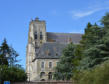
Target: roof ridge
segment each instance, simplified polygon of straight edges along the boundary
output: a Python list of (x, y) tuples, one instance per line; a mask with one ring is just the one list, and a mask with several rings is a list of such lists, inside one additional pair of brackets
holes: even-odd
[(66, 44), (66, 43), (54, 42), (45, 42), (47, 43), (43, 43), (42, 45), (47, 44)]
[(46, 32), (49, 33), (61, 34), (77, 34), (84, 35), (81, 33), (72, 33), (60, 32)]

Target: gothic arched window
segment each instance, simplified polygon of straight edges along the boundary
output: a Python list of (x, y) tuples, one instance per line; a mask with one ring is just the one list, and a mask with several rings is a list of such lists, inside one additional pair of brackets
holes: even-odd
[(37, 32), (34, 33), (34, 38), (37, 39)]
[(42, 41), (43, 37), (42, 32), (40, 32), (40, 38)]

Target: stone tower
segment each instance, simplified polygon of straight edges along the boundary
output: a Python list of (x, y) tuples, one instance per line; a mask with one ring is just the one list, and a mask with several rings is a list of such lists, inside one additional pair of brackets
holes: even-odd
[(33, 79), (34, 76), (33, 76), (35, 73), (35, 68), (33, 67), (37, 67), (33, 65), (35, 65), (34, 62), (32, 62), (35, 57), (36, 54), (38, 50), (43, 43), (46, 43), (47, 39), (46, 32), (46, 26), (45, 21), (40, 21), (37, 17), (36, 19), (31, 21), (29, 26), (28, 41), (27, 47), (26, 58), (26, 71), (28, 75), (28, 81), (32, 81), (30, 80)]

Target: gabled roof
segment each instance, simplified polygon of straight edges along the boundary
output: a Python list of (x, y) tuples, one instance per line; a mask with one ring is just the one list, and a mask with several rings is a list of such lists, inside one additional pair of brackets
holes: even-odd
[(55, 41), (56, 42), (61, 43), (68, 44), (69, 40), (71, 40), (74, 44), (78, 44), (80, 42), (82, 35), (83, 34), (73, 33), (59, 33), (47, 32), (47, 40), (51, 39)]
[[(37, 48), (36, 57), (33, 61), (35, 61), (35, 59), (59, 59), (60, 57), (61, 55), (62, 57), (62, 52), (63, 50), (69, 42), (70, 39), (72, 43), (73, 41), (74, 44), (78, 44), (80, 42), (82, 35), (83, 34), (78, 34), (74, 33), (76, 34), (72, 33), (57, 33), (47, 32), (47, 37), (47, 42), (42, 44), (42, 45), (38, 50)], [(48, 41), (49, 40), (54, 41), (52, 42)]]

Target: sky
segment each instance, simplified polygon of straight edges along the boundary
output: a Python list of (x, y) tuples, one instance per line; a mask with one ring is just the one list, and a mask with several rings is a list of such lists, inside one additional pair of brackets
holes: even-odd
[(96, 22), (98, 24), (100, 24), (100, 19), (107, 13), (105, 12), (109, 12), (109, 0), (0, 0), (0, 44), (2, 43), (4, 38), (6, 38), (9, 45), (13, 47), (19, 54), (19, 55), (18, 59), (22, 61), (17, 62), (20, 64), (25, 68), (26, 58), (26, 49), (28, 38), (28, 36), (29, 24), (31, 20), (37, 18), (35, 17), (39, 17), (40, 20), (45, 20), (46, 22), (46, 26), (47, 32), (55, 32), (74, 33), (81, 33), (83, 34), (87, 23), (90, 22), (93, 24)]

